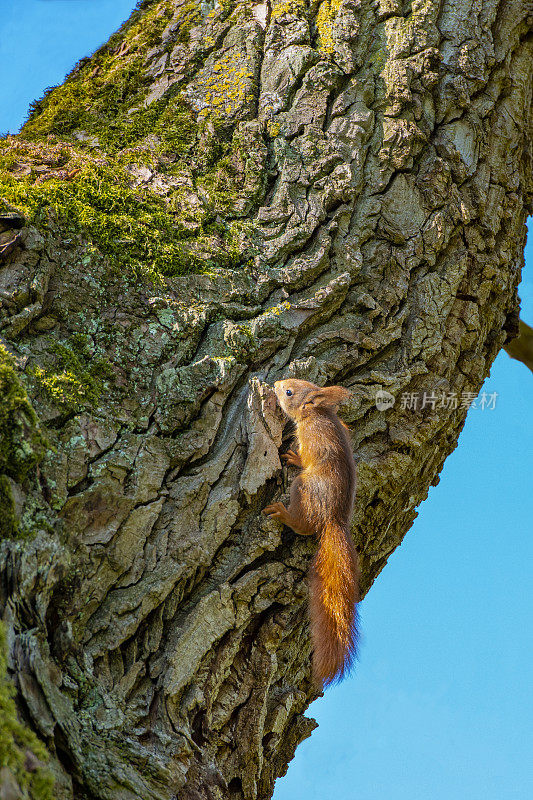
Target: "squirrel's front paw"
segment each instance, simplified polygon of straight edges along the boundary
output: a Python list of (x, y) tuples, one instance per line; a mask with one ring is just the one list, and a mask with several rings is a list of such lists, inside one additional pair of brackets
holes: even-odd
[(267, 506), (263, 509), (263, 513), (270, 519), (277, 519), (284, 522), (287, 514), (287, 510), (282, 502), (277, 502)]
[(293, 465), (298, 467), (302, 467), (301, 459), (298, 453), (296, 453), (292, 450), (288, 450), (287, 452), (281, 455), (281, 457), (285, 462), (287, 464)]

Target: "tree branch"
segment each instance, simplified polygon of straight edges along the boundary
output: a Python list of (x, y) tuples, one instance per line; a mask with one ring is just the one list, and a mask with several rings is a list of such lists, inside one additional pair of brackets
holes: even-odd
[(519, 335), (509, 343), (503, 346), (505, 350), (511, 358), (521, 361), (526, 366), (533, 372), (533, 329), (520, 319), (519, 324)]

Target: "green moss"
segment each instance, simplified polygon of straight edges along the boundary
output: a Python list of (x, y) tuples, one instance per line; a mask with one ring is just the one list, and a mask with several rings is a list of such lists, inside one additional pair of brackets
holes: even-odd
[(135, 191), (126, 185), (123, 176), (104, 166), (91, 166), (82, 171), (76, 181), (68, 182), (53, 180), (36, 185), (23, 181), (4, 182), (2, 192), (8, 201), (25, 212), (30, 220), (40, 225), (53, 221), (61, 224), (65, 233), (81, 232), (104, 254), (110, 257), (119, 269), (123, 267), (137, 275), (146, 272), (166, 271), (171, 266), (177, 266), (180, 271), (185, 267), (182, 250), (175, 243), (180, 240), (167, 217), (163, 202), (140, 191)]
[(0, 537), (11, 537), (21, 535), (22, 528), (17, 519), (9, 478), (19, 483), (24, 482), (28, 474), (43, 457), (45, 449), (45, 440), (39, 428), (37, 417), (24, 388), (17, 374), (15, 362), (4, 346), (0, 343)]
[[(108, 130), (110, 148), (117, 147), (119, 141), (132, 145), (149, 130), (165, 129), (157, 156), (139, 147), (126, 148), (113, 157), (91, 159), (83, 149), (55, 141), (40, 145), (11, 137), (0, 142), (0, 196), (24, 213), (28, 219), (40, 227), (58, 227), (67, 235), (79, 233), (110, 261), (116, 272), (133, 279), (147, 277), (157, 281), (159, 276), (171, 276), (204, 271), (214, 266), (234, 268), (242, 261), (231, 226), (214, 222), (222, 214), (232, 215), (242, 176), (236, 173), (234, 164), (239, 144), (223, 139), (213, 127), (210, 132), (196, 123), (179, 100), (162, 109), (157, 107), (150, 111), (152, 122), (147, 122), (141, 114), (132, 116), (130, 127), (114, 133), (111, 126)], [(132, 185), (131, 165), (153, 160), (163, 161), (163, 171), (172, 176), (193, 176), (197, 185), (205, 188), (203, 204), (190, 209), (186, 195), (195, 197), (192, 189), (174, 188), (165, 198), (150, 189)], [(48, 175), (43, 176), (43, 162), (51, 165)], [(27, 165), (23, 174), (16, 169), (21, 162)]]
[(168, 1), (141, 6), (109, 41), (90, 58), (81, 61), (61, 86), (48, 89), (42, 98), (32, 104), (28, 120), (23, 130), (24, 136), (30, 139), (37, 139), (50, 134), (65, 135), (78, 128), (88, 131), (100, 131), (106, 123), (125, 113), (144, 96), (144, 71), (146, 52), (160, 41), (162, 33), (173, 13), (174, 3)]
[[(198, 137), (198, 126), (189, 108), (179, 96), (170, 99), (166, 98), (152, 103), (146, 108), (142, 107), (131, 109), (129, 113), (116, 116), (104, 127), (99, 127), (98, 134), (100, 143), (109, 153), (116, 153), (123, 149), (138, 145), (147, 136), (152, 136), (152, 158), (159, 156), (178, 157), (193, 151)], [(154, 136), (157, 141), (154, 147)]]
[(7, 675), (7, 652), (6, 637), (4, 625), (0, 623), (0, 768), (7, 768), (22, 791), (24, 797), (33, 800), (52, 800), (53, 794), (53, 777), (43, 764), (38, 766), (34, 771), (29, 771), (26, 766), (26, 754), (28, 750), (41, 762), (47, 762), (49, 757), (45, 748), (33, 731), (19, 721), (14, 700), (15, 690)]
[(68, 345), (51, 340), (50, 349), (55, 356), (55, 361), (52, 367), (44, 368), (40, 366), (34, 368), (29, 372), (35, 383), (36, 391), (43, 393), (66, 412), (72, 411), (77, 412), (84, 408), (97, 406), (105, 386), (105, 379), (113, 376), (111, 368), (104, 359), (93, 357), (82, 335), (72, 337)]
[(9, 482), (5, 475), (0, 475), (0, 534), (2, 538), (5, 537), (14, 538), (19, 532), (19, 526), (16, 514), (15, 507)]
[(191, 30), (194, 27), (202, 22), (202, 16), (199, 10), (198, 3), (194, 0), (190, 0), (190, 2), (183, 5), (180, 10), (180, 23), (177, 34), (176, 39), (178, 43), (184, 44), (188, 42)]
[(165, 200), (149, 190), (137, 189), (129, 185), (130, 178), (120, 165), (89, 164), (82, 168), (74, 180), (53, 179), (33, 184), (31, 176), (20, 178), (4, 173), (0, 177), (0, 194), (11, 204), (25, 213), (29, 220), (40, 226), (60, 224), (63, 233), (82, 233), (100, 252), (109, 257), (118, 272), (137, 278), (144, 276), (155, 278), (159, 275), (173, 275), (202, 270), (204, 260), (185, 245), (193, 234), (170, 213)]
[(16, 372), (15, 362), (4, 346), (0, 343), (0, 472), (19, 482), (24, 480), (29, 470), (34, 467), (44, 454), (45, 440), (39, 428), (37, 417), (31, 405), (26, 392)]
[(219, 159), (213, 169), (198, 178), (198, 184), (206, 191), (214, 208), (221, 214), (228, 217), (237, 216), (237, 212), (241, 199), (245, 199), (244, 209), (250, 208), (261, 199), (265, 186), (265, 167), (264, 162), (259, 162), (246, 152), (246, 143), (240, 141), (239, 137), (235, 134), (230, 148), (225, 156)]
[[(54, 232), (80, 236), (105, 258), (113, 271), (136, 283), (141, 277), (161, 282), (161, 277), (210, 271), (214, 268), (237, 268), (245, 261), (244, 238), (231, 219), (247, 215), (264, 190), (265, 159), (249, 158), (248, 145), (232, 134), (232, 126), (197, 114), (184, 100), (178, 84), (162, 98), (146, 106), (146, 90), (152, 78), (146, 77), (146, 51), (157, 41), (176, 8), (171, 1), (143, 3), (118, 33), (89, 59), (82, 60), (62, 86), (47, 91), (41, 100), (35, 102), (21, 137), (0, 138), (0, 197), (22, 212), (41, 229), (48, 227)], [(199, 19), (198, 5), (192, 1), (181, 6), (179, 31), (186, 30)], [(74, 388), (68, 376), (61, 383), (48, 386), (51, 392), (73, 394)], [(147, 167), (159, 176), (153, 189), (146, 175)], [(247, 77), (241, 68), (235, 80)]]
[[(36, 142), (51, 134), (66, 138), (78, 130), (97, 135), (101, 145), (111, 152), (127, 147), (148, 134), (161, 136), (167, 146), (177, 143), (179, 152), (194, 143), (194, 123), (191, 113), (180, 100), (168, 103), (168, 98), (145, 107), (144, 101), (151, 78), (146, 73), (146, 52), (160, 42), (162, 32), (176, 11), (176, 5), (168, 0), (140, 7), (117, 33), (89, 59), (82, 59), (62, 85), (48, 88), (40, 99), (31, 104), (28, 119), (21, 132), (26, 139)], [(193, 27), (203, 20), (196, 0), (191, 0), (179, 8), (179, 16), (174, 19), (177, 29), (177, 38), (171, 41), (186, 42)], [(146, 13), (140, 13), (146, 7)]]

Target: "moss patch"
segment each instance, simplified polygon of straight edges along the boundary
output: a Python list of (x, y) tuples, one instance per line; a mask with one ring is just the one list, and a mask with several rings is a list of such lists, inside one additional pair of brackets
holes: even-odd
[(45, 440), (39, 428), (37, 417), (31, 405), (26, 392), (16, 372), (15, 362), (4, 346), (0, 343), (0, 472), (19, 482), (23, 481), (29, 470), (37, 464), (44, 454)]
[(45, 440), (39, 428), (37, 417), (24, 388), (17, 374), (15, 362), (4, 346), (0, 343), (0, 537), (12, 537), (19, 534), (19, 526), (15, 511), (9, 478), (19, 483), (23, 482), (31, 469), (40, 461), (45, 451)]
[(65, 234), (81, 232), (101, 253), (107, 256), (118, 270), (133, 276), (165, 274), (183, 274), (201, 266), (183, 247), (184, 232), (168, 213), (164, 201), (155, 194), (129, 186), (126, 174), (116, 164), (114, 169), (105, 164), (89, 163), (82, 167), (74, 180), (62, 180), (53, 176), (45, 182), (35, 183), (30, 180), (5, 177), (0, 182), (0, 190), (7, 201), (24, 212), (29, 219), (37, 225), (58, 224)]
[[(4, 625), (0, 622), (0, 769), (8, 771), (8, 775), (15, 781), (22, 793), (22, 798), (30, 798), (34, 800), (53, 800), (53, 777), (44, 765), (49, 759), (46, 749), (34, 733), (18, 719), (14, 698), (15, 690), (7, 675), (7, 652), (6, 637)], [(7, 778), (4, 772), (2, 778), (5, 783)]]
[(169, 1), (140, 5), (125, 24), (89, 59), (83, 59), (61, 85), (47, 90), (42, 98), (31, 104), (28, 121), (23, 129), (24, 137), (37, 140), (49, 134), (66, 135), (77, 129), (100, 131), (117, 117), (126, 113), (145, 93), (144, 65), (147, 51), (161, 41), (161, 35), (173, 14), (174, 4)]
[[(259, 202), (266, 183), (266, 161), (258, 132), (250, 150), (249, 136), (244, 142), (233, 120), (219, 121), (216, 112), (203, 118), (185, 98), (184, 88), (206, 55), (191, 58), (190, 71), (161, 98), (147, 105), (147, 95), (155, 80), (150, 73), (152, 60), (166, 57), (162, 34), (170, 21), (180, 40), (188, 37), (192, 26), (202, 19), (198, 4), (192, 0), (179, 8), (170, 0), (141, 3), (126, 24), (89, 59), (82, 59), (62, 86), (50, 89), (35, 103), (20, 136), (0, 139), (0, 195), (42, 229), (49, 225), (54, 233), (79, 234), (106, 258), (112, 270), (134, 281), (148, 276), (152, 280), (221, 268), (235, 269), (247, 262), (249, 254), (242, 224), (233, 221), (249, 214), (252, 206)], [(251, 80), (247, 64), (227, 65), (223, 63), (213, 66), (214, 85), (228, 72), (240, 103), (244, 90), (240, 83)], [(229, 13), (233, 4), (229, 2), (221, 14)], [(168, 40), (168, 47), (175, 47), (175, 37)]]
[[(168, 126), (164, 145), (173, 149), (173, 159), (169, 160), (165, 146), (158, 157), (166, 160), (165, 166), (171, 186), (165, 197), (146, 187), (136, 186), (131, 163), (140, 165), (156, 156), (146, 151), (123, 150), (117, 157), (91, 156), (81, 148), (55, 140), (37, 144), (10, 137), (0, 142), (0, 197), (23, 212), (29, 220), (40, 227), (60, 228), (63, 234), (79, 233), (107, 258), (117, 272), (131, 278), (181, 275), (217, 267), (236, 267), (240, 262), (240, 254), (234, 230), (228, 225), (216, 223), (217, 209), (210, 201), (200, 202), (190, 185), (193, 179), (184, 175), (185, 186), (181, 187), (175, 173), (183, 174), (188, 165), (175, 165), (181, 148), (188, 150), (192, 145), (183, 139), (183, 129), (176, 126)], [(221, 171), (213, 154), (230, 150), (231, 142), (220, 143), (206, 135), (191, 167), (200, 176), (216, 175)], [(228, 195), (227, 207), (232, 207), (232, 197)], [(188, 202), (191, 197), (198, 202)]]
[(51, 400), (66, 412), (73, 411), (78, 412), (87, 407), (97, 406), (105, 386), (105, 378), (112, 378), (114, 374), (109, 364), (103, 358), (94, 358), (82, 334), (72, 337), (68, 345), (50, 340), (50, 350), (55, 356), (54, 365), (46, 369), (40, 366), (30, 369), (30, 375), (34, 381), (37, 392), (42, 392)]
[(19, 526), (15, 506), (9, 481), (5, 475), (0, 474), (0, 513), (1, 517), (0, 524), (0, 538), (6, 537), (11, 538), (15, 537), (19, 532)]

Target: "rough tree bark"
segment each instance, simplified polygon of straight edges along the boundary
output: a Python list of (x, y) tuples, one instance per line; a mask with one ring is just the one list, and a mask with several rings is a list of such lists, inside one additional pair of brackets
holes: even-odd
[[(525, 0), (414, 0), (325, 0), (264, 3), (145, 1), (111, 41), (36, 104), (21, 135), (1, 141), (3, 211), (1, 222), (1, 358), (1, 603), (19, 712), (48, 748), (58, 798), (268, 798), (299, 744), (316, 726), (303, 713), (315, 694), (310, 679), (305, 575), (315, 544), (261, 518), (261, 507), (284, 494), (290, 477), (277, 453), (287, 432), (265, 385), (284, 375), (345, 384), (354, 394), (343, 414), (351, 429), (359, 480), (354, 524), (365, 593), (407, 531), (461, 431), (467, 408), (451, 400), (477, 393), (500, 347), (516, 332), (518, 284), (532, 195), (532, 6)], [(426, 392), (426, 407), (405, 408), (400, 396)], [(381, 389), (397, 397), (395, 406), (379, 411), (374, 400)], [(25, 785), (20, 768), (17, 779), (22, 794), (38, 794), (35, 781)]]

